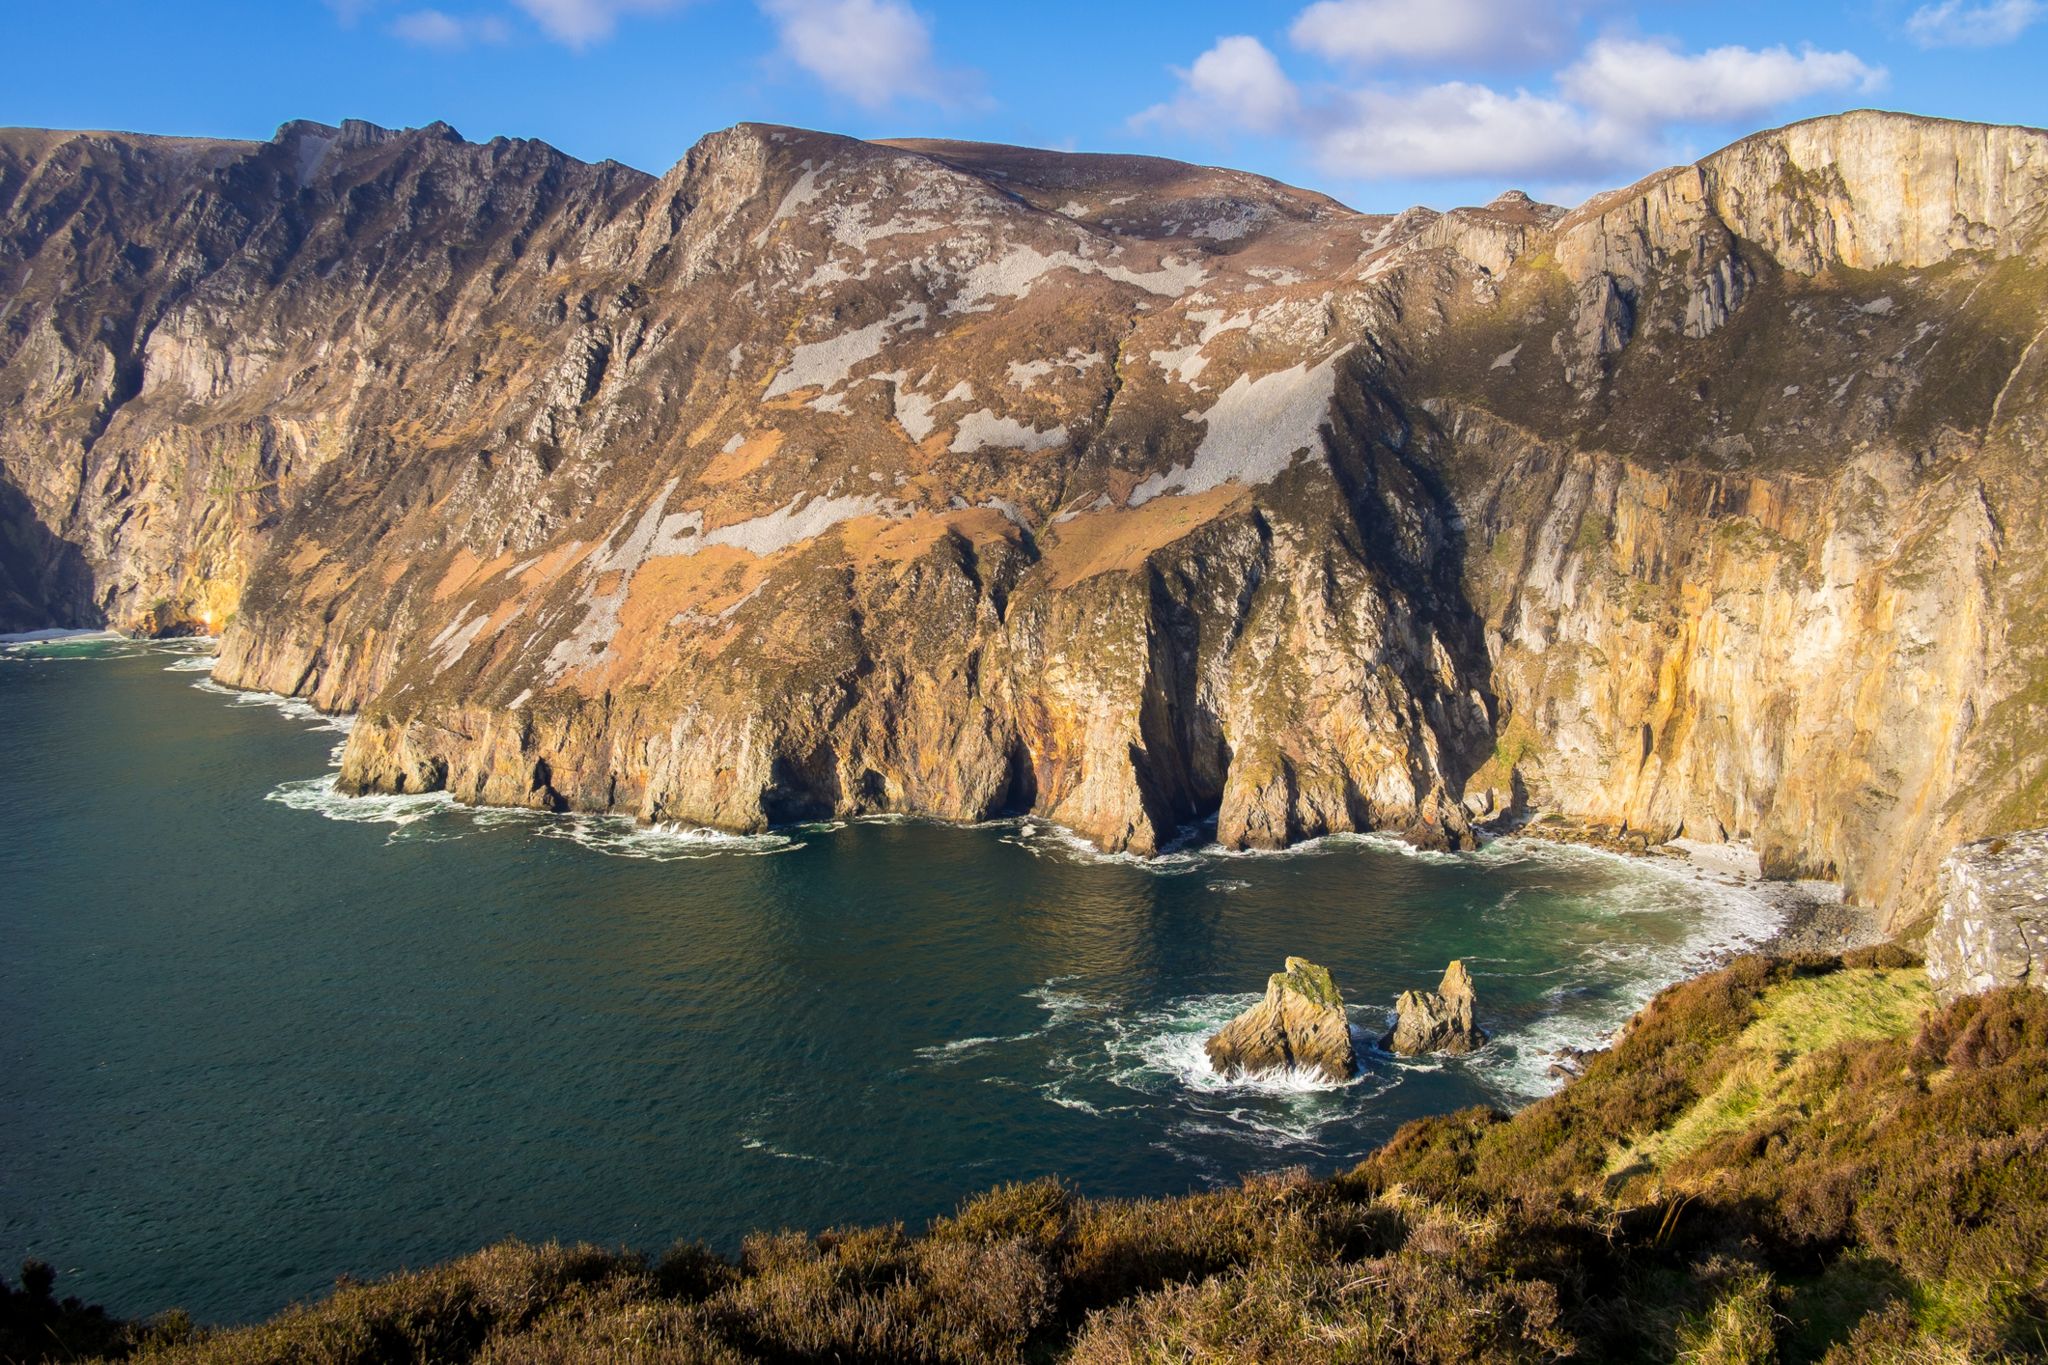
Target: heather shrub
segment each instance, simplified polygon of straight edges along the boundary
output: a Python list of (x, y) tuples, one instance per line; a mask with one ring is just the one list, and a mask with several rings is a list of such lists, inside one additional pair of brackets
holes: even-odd
[[(126, 1348), (132, 1335), (127, 1325), (111, 1320), (99, 1306), (88, 1305), (69, 1295), (60, 1300), (55, 1294), (56, 1270), (45, 1262), (30, 1260), (22, 1262), (18, 1287), (0, 1274), (0, 1361), (71, 1360)], [(162, 1324), (159, 1331), (174, 1340), (184, 1325), (181, 1316)]]

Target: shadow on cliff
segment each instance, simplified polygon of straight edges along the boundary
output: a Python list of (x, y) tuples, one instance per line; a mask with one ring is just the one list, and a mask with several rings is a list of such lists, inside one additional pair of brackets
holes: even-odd
[(0, 479), (0, 633), (53, 628), (97, 628), (106, 625), (106, 618), (96, 605), (93, 576), (79, 547), (53, 534), (43, 523), (26, 496), (14, 486)]
[[(1401, 662), (1410, 694), (1423, 702), (1426, 721), (1437, 739), (1439, 775), (1453, 798), (1462, 798), (1466, 781), (1492, 756), (1499, 713), (1483, 616), (1464, 593), (1468, 548), (1463, 519), (1440, 473), (1427, 461), (1421, 426), (1431, 419), (1412, 414), (1380, 373), (1356, 361), (1340, 377), (1333, 406), (1328, 463), (1343, 494), (1356, 538), (1351, 548), (1402, 600), (1409, 625), (1417, 631), (1416, 648)], [(1455, 672), (1457, 693), (1446, 690), (1428, 668), (1431, 640), (1441, 645)]]

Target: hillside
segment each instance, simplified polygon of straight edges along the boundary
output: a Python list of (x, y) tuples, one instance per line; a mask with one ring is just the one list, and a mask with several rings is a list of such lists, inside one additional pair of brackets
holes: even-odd
[(1928, 911), (1936, 862), (1960, 840), (2048, 822), (2048, 645), (2042, 612), (2048, 134), (1862, 111), (1765, 133), (1567, 212), (1510, 193), (1481, 208), (1371, 216), (1258, 177), (1161, 161), (936, 142), (877, 143), (750, 124), (708, 136), (660, 180), (519, 142), (466, 143), (451, 130), (288, 124), (268, 144), (0, 131), (0, 629), (71, 623), (223, 634), (219, 680), (361, 713), (344, 758), (344, 786), (742, 829), (820, 816), (905, 811), (963, 820), (1029, 810), (1111, 849), (1150, 853), (1194, 820), (1238, 848), (1371, 828), (1457, 845), (1469, 820), (1525, 804), (1646, 833), (1753, 841), (1773, 872), (1834, 876), (1900, 926)]
[(753, 1236), (735, 1261), (684, 1244), (656, 1259), (590, 1247), (501, 1245), (444, 1266), (336, 1291), (260, 1326), (207, 1334), (174, 1316), (131, 1329), (19, 1293), (0, 1303), (0, 1359), (40, 1359), (107, 1350), (150, 1361), (946, 1361), (1781, 1361), (1877, 1362), (2039, 1359), (2048, 1335), (2048, 995), (2003, 991), (1932, 1010), (1922, 972), (1891, 948), (1846, 959), (1749, 960), (1665, 991), (1581, 1080), (1513, 1117), (1477, 1110), (1413, 1123), (1354, 1171), (1323, 1182), (1290, 1173), (1252, 1177), (1236, 1190), (1154, 1201), (1093, 1202), (1050, 1181), (989, 1191), (917, 1234), (898, 1226)]

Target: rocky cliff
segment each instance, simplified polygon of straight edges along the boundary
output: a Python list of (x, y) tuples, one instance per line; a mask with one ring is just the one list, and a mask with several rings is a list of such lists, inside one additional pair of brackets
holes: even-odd
[(221, 630), (220, 679), (362, 712), (343, 763), (351, 790), (446, 788), (465, 801), (614, 810), (741, 829), (820, 814), (904, 810), (962, 819), (1029, 809), (1113, 848), (1144, 852), (1209, 814), (1226, 844), (1268, 847), (1335, 830), (1388, 829), (1455, 846), (1467, 819), (1521, 800), (1651, 833), (1754, 839), (1777, 870), (1832, 873), (1903, 919), (1928, 908), (1938, 859), (1959, 839), (2048, 817), (2048, 665), (2042, 597), (2048, 134), (1860, 112), (1764, 134), (1566, 213), (1511, 193), (1482, 208), (1373, 217), (1257, 177), (1160, 161), (933, 142), (878, 144), (750, 124), (709, 136), (660, 181), (524, 143), (465, 144), (450, 131), (288, 125), (267, 145), (37, 132), (0, 133), (0, 626), (107, 621), (129, 630)]

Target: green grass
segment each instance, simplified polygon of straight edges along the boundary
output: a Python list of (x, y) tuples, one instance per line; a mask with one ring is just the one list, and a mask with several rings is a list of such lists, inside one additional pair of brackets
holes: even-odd
[(1822, 1050), (1853, 1042), (1904, 1034), (1934, 1002), (1923, 971), (1916, 968), (1888, 970), (1871, 968), (1797, 980), (1775, 987), (1763, 997), (1761, 1012), (1732, 1043), (1734, 1055), (1716, 1087), (1673, 1122), (1639, 1138), (1618, 1145), (1606, 1168), (1610, 1176), (1656, 1172), (1721, 1137), (1748, 1129), (1782, 1111), (1790, 1102), (1790, 1078)]

